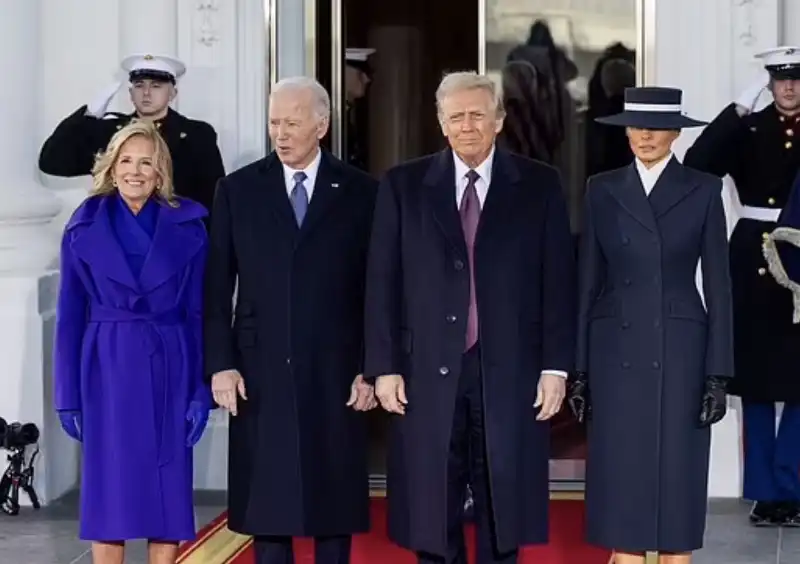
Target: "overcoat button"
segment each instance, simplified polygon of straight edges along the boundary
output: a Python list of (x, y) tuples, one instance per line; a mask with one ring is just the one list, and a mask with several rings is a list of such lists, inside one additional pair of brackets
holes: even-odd
[(291, 359), (292, 358), (288, 357), (286, 359), (286, 364), (289, 365), (291, 364)]
[(454, 268), (459, 271), (464, 269), (464, 265), (463, 261), (459, 260), (455, 260), (454, 264)]
[(445, 376), (449, 374), (449, 369), (447, 366), (443, 366), (439, 368), (439, 373), (443, 376)]
[(453, 323), (457, 320), (456, 316), (452, 315), (449, 315), (446, 317), (446, 321), (449, 323)]
[(625, 321), (622, 324), (622, 328), (624, 329), (628, 329), (630, 326), (629, 322)]
[(764, 276), (766, 273), (766, 269), (762, 267), (758, 269), (758, 273), (760, 276)]
[(624, 281), (624, 283), (626, 286), (630, 286), (631, 284), (631, 280), (626, 278)]
[(661, 365), (660, 364), (658, 361), (654, 361), (652, 364), (653, 368), (655, 369), (659, 369)]
[(769, 198), (768, 200), (768, 204), (771, 205), (775, 205), (776, 201), (774, 198)]
[(621, 364), (623, 369), (624, 367), (625, 369), (630, 368), (630, 363), (626, 361), (625, 361)]
[(622, 241), (623, 245), (628, 245), (630, 243), (630, 239), (627, 237), (623, 237)]

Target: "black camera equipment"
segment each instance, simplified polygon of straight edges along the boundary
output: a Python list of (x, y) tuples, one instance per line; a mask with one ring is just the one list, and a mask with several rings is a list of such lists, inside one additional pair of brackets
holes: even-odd
[[(7, 456), (8, 466), (0, 479), (0, 510), (9, 515), (17, 515), (20, 509), (19, 500), (20, 489), (27, 494), (34, 509), (40, 509), (40, 503), (37, 495), (33, 487), (34, 475), (34, 461), (39, 452), (38, 443), (40, 434), (37, 426), (32, 423), (23, 424), (18, 422), (7, 423), (0, 417), (0, 448), (10, 452)], [(25, 461), (26, 448), (31, 445), (37, 445), (28, 462)]]

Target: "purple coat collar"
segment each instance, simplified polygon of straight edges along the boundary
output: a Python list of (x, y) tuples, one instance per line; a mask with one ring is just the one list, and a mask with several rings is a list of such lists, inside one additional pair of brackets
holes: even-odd
[(163, 203), (158, 218), (153, 236), (152, 247), (143, 265), (138, 281), (127, 263), (125, 255), (114, 234), (110, 219), (112, 198), (103, 196), (93, 196), (84, 201), (74, 212), (65, 229), (69, 244), (75, 256), (87, 263), (96, 274), (100, 274), (145, 295), (165, 282), (182, 269), (206, 246), (207, 236), (202, 219), (208, 214), (203, 206), (189, 199), (177, 199), (178, 206), (173, 207)]

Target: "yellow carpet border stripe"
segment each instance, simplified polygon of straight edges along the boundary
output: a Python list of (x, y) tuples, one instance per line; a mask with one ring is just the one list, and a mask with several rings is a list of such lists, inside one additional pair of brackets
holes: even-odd
[[(230, 531), (227, 527), (223, 526), (208, 537), (201, 541), (197, 547), (182, 561), (182, 564), (222, 564), (230, 562), (244, 550), (243, 547), (251, 541), (251, 537)], [(223, 525), (228, 521), (224, 520)]]
[(211, 528), (204, 533), (202, 537), (191, 542), (191, 545), (187, 551), (180, 554), (176, 561), (176, 564), (181, 564), (188, 561), (188, 559), (193, 553), (213, 536), (219, 532), (227, 524), (227, 519), (222, 519)]
[(250, 548), (253, 543), (253, 539), (250, 538), (241, 546), (237, 552), (232, 555), (229, 559), (224, 562), (224, 564), (235, 564), (238, 557), (242, 555), (246, 550)]

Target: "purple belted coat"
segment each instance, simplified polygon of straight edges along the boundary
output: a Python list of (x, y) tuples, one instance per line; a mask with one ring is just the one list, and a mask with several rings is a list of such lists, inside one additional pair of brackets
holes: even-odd
[(65, 228), (61, 251), (61, 279), (57, 310), (54, 361), (54, 408), (82, 412), (82, 446), (83, 454), (80, 537), (87, 540), (109, 541), (139, 538), (167, 541), (191, 540), (195, 535), (192, 500), (192, 450), (187, 445), (187, 408), (191, 400), (209, 392), (202, 378), (201, 308), (203, 276), (208, 240), (202, 220), (207, 211), (192, 200), (180, 199), (176, 208), (161, 202), (149, 247), (139, 268), (131, 269), (120, 241), (121, 233), (111, 225), (117, 196), (97, 196), (87, 199), (75, 212)]

